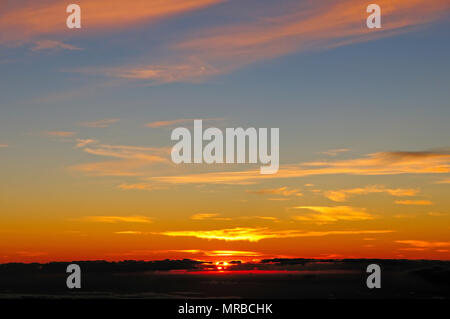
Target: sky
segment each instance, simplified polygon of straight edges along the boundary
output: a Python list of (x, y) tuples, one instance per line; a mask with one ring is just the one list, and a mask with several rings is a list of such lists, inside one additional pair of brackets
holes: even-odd
[[(203, 260), (255, 260), (274, 257), (450, 259), (450, 147), (449, 142), (450, 2), (438, 0), (376, 0), (381, 9), (382, 29), (367, 29), (367, 1), (351, 0), (297, 1), (238, 0), (142, 0), (130, 1), (83, 0), (75, 2), (81, 7), (82, 29), (67, 29), (66, 1), (0, 1), (0, 262), (38, 262), (80, 260), (146, 260), (188, 258)], [(274, 175), (260, 175), (259, 164), (174, 164), (170, 157), (172, 130), (178, 126), (192, 128), (194, 119), (202, 119), (204, 127), (280, 128), (280, 170)]]

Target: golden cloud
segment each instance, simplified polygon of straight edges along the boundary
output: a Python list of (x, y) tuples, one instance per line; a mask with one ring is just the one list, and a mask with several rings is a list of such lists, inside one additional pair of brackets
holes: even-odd
[(200, 214), (195, 214), (190, 217), (191, 219), (196, 220), (202, 220), (214, 218), (220, 215), (216, 213), (198, 213)]
[(272, 189), (264, 189), (253, 191), (247, 191), (250, 193), (264, 195), (268, 194), (269, 195), (291, 196), (303, 196), (303, 194), (297, 189), (289, 189), (289, 188), (285, 186), (285, 187), (276, 188)]
[(160, 121), (148, 123), (146, 125), (147, 127), (156, 128), (163, 127), (172, 126), (184, 123), (192, 122), (195, 120), (193, 119), (175, 119), (177, 120)]
[(419, 248), (435, 248), (450, 247), (450, 242), (431, 241), (415, 240), (397, 240), (396, 243), (404, 244)]
[(119, 234), (132, 235), (139, 235), (143, 233), (139, 231), (117, 231), (119, 232), (115, 232), (115, 234)]
[(258, 257), (263, 256), (263, 254), (256, 252), (250, 251), (246, 251), (226, 250), (214, 250), (212, 251), (206, 251), (203, 253), (207, 256), (216, 257), (227, 257), (231, 256), (236, 257)]
[(167, 189), (166, 187), (158, 186), (152, 184), (144, 183), (140, 183), (128, 184), (124, 183), (119, 185), (118, 188), (124, 190), (146, 190), (144, 191), (160, 190)]
[(446, 179), (442, 180), (435, 182), (438, 184), (450, 184), (450, 179)]
[(448, 214), (449, 213), (439, 212), (428, 212), (429, 217), (430, 216), (437, 217), (447, 216)]
[(395, 201), (396, 204), (405, 205), (416, 205), (423, 206), (432, 205), (432, 202), (428, 200), (398, 200), (400, 201)]
[[(151, 177), (150, 180), (166, 183), (175, 184), (241, 184), (245, 185), (268, 179), (281, 178), (293, 178), (317, 175), (335, 175), (339, 174), (358, 175), (389, 175), (412, 174), (441, 174), (450, 172), (450, 153), (446, 150), (444, 151), (393, 152), (383, 152), (373, 153), (361, 158), (345, 160), (333, 161), (308, 162), (297, 165), (282, 165), (276, 174), (268, 175), (261, 175), (258, 169), (245, 171), (223, 172), (216, 172), (197, 174), (170, 176)], [(391, 190), (391, 195), (403, 193)]]
[(255, 228), (238, 227), (229, 229), (209, 230), (204, 231), (200, 230), (192, 231), (169, 231), (158, 233), (161, 235), (176, 237), (193, 237), (202, 239), (232, 241), (242, 241), (257, 242), (263, 239), (287, 238), (308, 237), (317, 237), (333, 235), (348, 235), (371, 234), (380, 234), (393, 232), (390, 230), (354, 230), (332, 231), (316, 231), (304, 232), (297, 230), (271, 230), (265, 227)]
[(83, 221), (93, 222), (106, 223), (118, 223), (122, 222), (127, 223), (151, 223), (152, 219), (148, 217), (144, 216), (135, 215), (133, 216), (87, 216), (80, 219)]
[(365, 195), (373, 193), (386, 193), (390, 195), (398, 197), (409, 196), (414, 196), (420, 191), (416, 189), (395, 189), (387, 188), (383, 186), (367, 186), (363, 188), (357, 188), (338, 190), (329, 191), (325, 192), (325, 196), (329, 199), (338, 202), (343, 202), (347, 201), (350, 196), (359, 195)]
[(375, 218), (371, 214), (367, 213), (365, 209), (361, 208), (355, 208), (347, 206), (326, 207), (318, 206), (298, 206), (291, 209), (302, 209), (312, 211), (315, 213), (310, 213), (298, 216), (294, 216), (294, 219), (301, 221), (310, 221), (319, 223), (323, 223), (334, 222), (342, 220), (347, 221), (351, 221), (370, 220)]
[(223, 221), (240, 220), (244, 220), (257, 219), (275, 222), (278, 222), (279, 220), (278, 218), (271, 216), (241, 216), (232, 218), (228, 217), (219, 217), (222, 215), (215, 213), (198, 213), (200, 214), (195, 214), (190, 217), (190, 219), (195, 220), (219, 220)]
[[(70, 169), (82, 172), (86, 174), (94, 176), (140, 176), (145, 173), (141, 170), (150, 165), (166, 163), (164, 164), (169, 164), (168, 153), (168, 148), (158, 148), (135, 146), (119, 145), (97, 144), (95, 140), (79, 140), (77, 144), (84, 152), (93, 155), (116, 158), (120, 160), (112, 161), (106, 161), (74, 165)], [(155, 189), (160, 187), (153, 186), (143, 183), (131, 185), (123, 184), (118, 188), (127, 189)]]

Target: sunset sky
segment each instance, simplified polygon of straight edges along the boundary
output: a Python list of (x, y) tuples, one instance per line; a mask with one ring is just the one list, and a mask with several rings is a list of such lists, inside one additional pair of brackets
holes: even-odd
[[(274, 257), (450, 259), (450, 2), (446, 0), (378, 0), (370, 2), (355, 0), (285, 0), (281, 1), (257, 0), (80, 0), (82, 29), (66, 28), (66, 6), (71, 2), (56, 0), (0, 2), (0, 262), (38, 262), (80, 260), (145, 260), (189, 258), (203, 260), (255, 260)], [(192, 128), (194, 119), (203, 119), (203, 127), (280, 128), (280, 170), (274, 175), (260, 175), (259, 164), (173, 164), (170, 157), (172, 129), (180, 126)], [(366, 28), (366, 6), (373, 2), (382, 7), (382, 29)]]

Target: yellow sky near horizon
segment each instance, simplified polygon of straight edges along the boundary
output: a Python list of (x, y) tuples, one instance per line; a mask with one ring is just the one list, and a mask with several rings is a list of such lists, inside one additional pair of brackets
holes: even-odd
[[(0, 209), (0, 263), (83, 260), (146, 260), (187, 258), (212, 261), (235, 260), (247, 261), (268, 258), (393, 258), (450, 260), (450, 152), (449, 143), (449, 25), (450, 4), (449, 0), (378, 0), (382, 10), (382, 29), (366, 29), (367, 3), (361, 0), (284, 1), (192, 0), (81, 0), (82, 29), (66, 29), (66, 3), (61, 0), (0, 2)], [(171, 159), (171, 130), (180, 126), (192, 130), (194, 119), (202, 119), (204, 127), (280, 128), (280, 167), (276, 174), (260, 175), (260, 164), (174, 164)]]

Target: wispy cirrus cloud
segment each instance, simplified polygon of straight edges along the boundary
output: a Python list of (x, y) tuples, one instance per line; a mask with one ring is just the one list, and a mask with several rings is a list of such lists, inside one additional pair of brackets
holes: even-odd
[(38, 251), (26, 251), (22, 250), (20, 251), (16, 251), (15, 253), (20, 256), (25, 257), (40, 257), (46, 255), (48, 255), (48, 252)]
[(201, 119), (203, 122), (220, 121), (224, 119), (218, 118), (204, 118), (206, 119), (196, 118), (189, 119), (187, 118), (182, 118), (184, 119), (179, 119), (162, 121), (158, 121), (147, 123), (146, 126), (152, 128), (168, 127), (172, 127), (177, 125), (184, 124), (188, 123), (193, 124), (193, 121)]
[(354, 175), (390, 175), (413, 174), (444, 174), (450, 172), (450, 153), (447, 149), (440, 151), (420, 151), (410, 152), (406, 151), (384, 152), (372, 153), (360, 158), (344, 160), (330, 161), (318, 161), (302, 163), (297, 165), (281, 165), (279, 170), (276, 174), (268, 175), (261, 175), (258, 169), (244, 171), (224, 172), (214, 172), (198, 174), (150, 177), (150, 180), (172, 184), (250, 184), (269, 179), (280, 178), (294, 178), (317, 175), (333, 175), (337, 174)]
[[(82, 24), (88, 26), (90, 31), (110, 32), (114, 30), (127, 27), (148, 21), (149, 22), (200, 9), (222, 2), (224, 0), (135, 0), (131, 2), (127, 1), (116, 1), (112, 4), (110, 0), (84, 0), (80, 5), (82, 9)], [(63, 34), (67, 31), (66, 22), (67, 17), (66, 8), (69, 3), (61, 0), (50, 0), (48, 1), (16, 1), (2, 4), (2, 10), (0, 14), (0, 43), (19, 43), (42, 36)]]
[(77, 133), (78, 132), (68, 131), (47, 131), (43, 133), (45, 134), (44, 135), (51, 137), (67, 138), (75, 136)]
[(80, 70), (81, 73), (101, 73), (108, 76), (125, 79), (152, 81), (160, 83), (185, 82), (190, 82), (195, 83), (200, 82), (213, 75), (218, 75), (222, 73), (220, 70), (205, 62), (198, 60), (200, 59), (189, 57), (186, 61), (174, 62), (170, 62), (166, 64), (137, 65), (135, 66), (123, 66), (108, 68), (101, 68)]
[[(183, 254), (194, 255), (200, 257), (253, 257), (274, 256), (270, 255), (266, 255), (262, 253), (254, 251), (228, 250), (216, 250), (194, 249), (164, 249), (160, 250), (134, 250), (116, 255), (125, 256), (142, 256), (165, 254)], [(128, 232), (121, 232), (122, 234), (126, 234)], [(133, 235), (133, 230), (129, 234)]]
[(141, 161), (133, 161), (107, 161), (86, 163), (74, 165), (69, 168), (70, 170), (83, 173), (88, 176), (120, 176), (125, 177), (136, 176), (142, 176), (141, 169), (146, 165)]
[[(383, 28), (379, 30), (371, 30), (364, 26), (367, 2), (360, 0), (348, 0), (344, 1), (329, 0), (325, 1), (302, 1), (287, 7), (285, 11), (280, 10), (276, 3), (270, 5), (271, 16), (262, 16), (254, 10), (249, 11), (245, 21), (226, 26), (216, 27), (209, 27), (207, 31), (200, 31), (174, 45), (171, 49), (176, 51), (171, 56), (145, 64), (98, 69), (99, 72), (115, 77), (140, 80), (155, 81), (160, 83), (177, 82), (198, 82), (212, 76), (227, 73), (249, 64), (262, 61), (289, 54), (311, 50), (327, 49), (349, 44), (368, 41), (407, 31), (411, 28), (438, 19), (442, 13), (450, 8), (448, 1), (440, 0), (431, 2), (424, 0), (399, 0), (394, 3), (389, 0), (381, 0), (377, 2), (383, 9)], [(240, 12), (251, 8), (239, 7)]]
[(87, 216), (80, 218), (80, 220), (89, 222), (108, 223), (151, 223), (152, 219), (148, 217), (144, 216), (135, 215), (131, 216)]
[(325, 196), (329, 199), (338, 202), (343, 202), (347, 201), (349, 197), (357, 195), (365, 195), (375, 193), (385, 193), (397, 197), (412, 196), (416, 195), (419, 191), (418, 189), (404, 189), (398, 188), (394, 189), (392, 188), (388, 188), (381, 186), (373, 185), (375, 186), (368, 186), (361, 188), (357, 188), (338, 190), (334, 190), (325, 192)]
[(394, 242), (398, 243), (408, 245), (418, 248), (441, 248), (450, 247), (450, 242), (433, 241), (417, 240), (398, 240)]
[(258, 252), (252, 251), (246, 251), (226, 250), (213, 250), (211, 251), (202, 251), (202, 252), (205, 256), (212, 257), (228, 257), (232, 256), (233, 257), (259, 257), (263, 256), (263, 254)]
[(52, 40), (40, 40), (35, 42), (33, 47), (31, 49), (32, 51), (53, 50), (72, 50), (70, 51), (77, 50), (82, 50), (81, 48), (68, 44), (64, 43), (60, 41)]
[(168, 127), (176, 125), (185, 123), (192, 122), (195, 120), (193, 119), (177, 119), (175, 120), (159, 121), (147, 123), (146, 126), (148, 127), (155, 128), (164, 127)]
[(402, 205), (411, 205), (426, 206), (434, 204), (430, 201), (428, 200), (399, 200), (394, 202), (397, 204)]
[(442, 179), (444, 180), (437, 181), (436, 184), (450, 184), (450, 179)]
[(348, 152), (351, 150), (348, 148), (340, 148), (338, 149), (332, 149), (325, 151), (324, 151), (320, 153), (326, 155), (331, 156), (338, 156), (336, 155), (343, 153)]
[(222, 215), (217, 213), (199, 213), (191, 216), (190, 219), (195, 220), (212, 220), (223, 221), (244, 220), (261, 220), (275, 222), (279, 222), (279, 218), (272, 216), (249, 216), (227, 217), (222, 217)]
[(297, 230), (274, 230), (264, 227), (257, 228), (237, 227), (236, 228), (213, 230), (180, 231), (166, 231), (157, 234), (174, 237), (193, 237), (202, 239), (230, 241), (242, 241), (257, 242), (264, 239), (286, 238), (309, 237), (318, 237), (334, 235), (349, 235), (372, 234), (383, 234), (393, 232), (390, 230), (363, 230), (321, 231), (310, 231), (305, 232)]
[(120, 119), (116, 118), (112, 118), (108, 119), (104, 119), (95, 121), (83, 122), (79, 124), (82, 126), (94, 128), (106, 128), (120, 121)]
[(77, 143), (76, 146), (78, 148), (82, 148), (90, 144), (94, 144), (98, 143), (98, 141), (94, 139), (77, 139), (76, 142)]
[(140, 231), (118, 231), (116, 232), (115, 233), (115, 234), (124, 235), (140, 235), (144, 233)]
[(299, 197), (303, 196), (299, 189), (291, 189), (285, 186), (284, 187), (267, 189), (263, 189), (252, 191), (247, 191), (250, 193), (262, 195), (276, 195), (288, 197), (291, 196), (295, 196)]
[(128, 183), (123, 183), (118, 186), (119, 189), (126, 190), (140, 190), (145, 191), (162, 190), (167, 189), (166, 187), (154, 185), (155, 184), (143, 183), (134, 183), (126, 184)]
[(307, 213), (300, 215), (294, 216), (293, 218), (300, 221), (307, 221), (319, 223), (327, 223), (341, 221), (354, 221), (369, 220), (374, 219), (374, 216), (370, 214), (363, 208), (355, 208), (348, 206), (337, 206), (333, 207), (321, 206), (297, 206), (290, 209), (296, 209), (303, 210), (312, 211), (312, 213)]
[[(168, 148), (160, 148), (137, 146), (122, 145), (100, 144), (94, 140), (87, 143), (86, 139), (76, 142), (84, 152), (93, 155), (103, 157), (115, 158), (117, 160), (111, 161), (92, 162), (79, 164), (70, 167), (71, 170), (78, 171), (93, 176), (142, 176), (146, 167), (156, 164), (170, 164), (168, 156), (169, 152)], [(134, 187), (123, 183), (119, 188), (126, 189), (131, 189)], [(143, 184), (138, 185), (134, 183), (135, 189), (139, 189)], [(147, 188), (151, 187), (149, 184)]]
[[(213, 220), (221, 219), (220, 214), (214, 213), (199, 213), (191, 216), (190, 219), (195, 220), (200, 220), (215, 219)], [(230, 220), (230, 218), (226, 218), (226, 220)]]
[(432, 211), (434, 212), (430, 212), (426, 213), (430, 216), (437, 217), (447, 216), (449, 214), (444, 212), (440, 212)]

